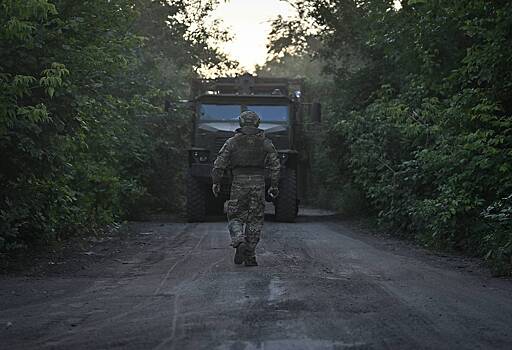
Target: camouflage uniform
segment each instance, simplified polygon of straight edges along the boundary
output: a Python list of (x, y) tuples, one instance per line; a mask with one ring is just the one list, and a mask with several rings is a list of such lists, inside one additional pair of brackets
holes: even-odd
[[(232, 246), (237, 247), (240, 243), (244, 244), (246, 264), (248, 259), (253, 259), (255, 265), (255, 248), (259, 241), (264, 219), (265, 185), (265, 168), (270, 169), (271, 181), (271, 188), (277, 189), (280, 169), (280, 164), (277, 152), (272, 143), (257, 126), (259, 122), (259, 118), (255, 112), (244, 112), (240, 117), (242, 127), (237, 130), (234, 136), (226, 141), (215, 160), (212, 175), (214, 185), (219, 184), (226, 169), (231, 169), (233, 176), (230, 200), (226, 202), (226, 209), (228, 220), (228, 226), (232, 242)], [(255, 122), (250, 118), (257, 118)]]

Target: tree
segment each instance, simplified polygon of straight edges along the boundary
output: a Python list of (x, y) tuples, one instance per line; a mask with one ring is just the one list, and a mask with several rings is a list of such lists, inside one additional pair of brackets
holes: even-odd
[[(148, 204), (175, 210), (180, 204), (166, 202), (154, 189), (155, 171), (165, 171), (167, 182), (166, 194), (179, 196), (181, 149), (186, 142), (186, 111), (178, 108), (165, 114), (163, 110), (163, 99), (185, 94), (187, 81), (201, 65), (224, 65), (224, 57), (207, 43), (211, 34), (223, 39), (224, 34), (205, 25), (202, 21), (216, 1), (179, 1), (123, 0), (103, 1), (37, 0), (23, 1), (1, 0), (0, 5), (0, 148), (2, 168), (0, 172), (0, 251), (64, 238), (71, 234), (90, 232), (125, 217), (139, 207)], [(166, 158), (175, 159), (163, 169), (161, 160)]]
[(325, 182), (328, 193), (333, 193), (347, 183), (361, 193), (382, 222), (431, 246), (462, 249), (485, 257), (502, 273), (512, 271), (512, 236), (509, 229), (511, 220), (509, 197), (512, 190), (512, 168), (509, 158), (512, 146), (510, 135), (511, 117), (511, 71), (508, 59), (511, 55), (512, 3), (504, 1), (402, 1), (401, 9), (394, 8), (393, 1), (332, 0), (312, 1), (305, 0), (296, 2), (323, 30), (316, 35), (323, 45), (315, 52), (326, 62), (325, 71), (333, 79), (335, 87), (326, 102), (331, 126), (324, 151), (332, 161), (322, 170), (332, 175), (332, 181)]

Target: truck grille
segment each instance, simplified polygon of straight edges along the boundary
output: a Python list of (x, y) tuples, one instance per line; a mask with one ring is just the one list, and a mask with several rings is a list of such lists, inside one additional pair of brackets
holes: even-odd
[(267, 135), (272, 141), (276, 149), (287, 149), (290, 147), (289, 144), (288, 136), (284, 135)]
[(214, 156), (215, 155), (217, 155), (219, 151), (222, 147), (226, 141), (229, 137), (216, 137), (215, 142)]

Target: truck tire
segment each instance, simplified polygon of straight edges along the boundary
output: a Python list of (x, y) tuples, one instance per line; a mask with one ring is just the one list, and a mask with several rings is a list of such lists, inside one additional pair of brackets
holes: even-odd
[(275, 210), (275, 220), (279, 222), (294, 222), (297, 216), (298, 210), (297, 189), (297, 185), (296, 172), (293, 170), (288, 170), (285, 175), (285, 176), (280, 179), (279, 186), (279, 195), (274, 202)]
[(187, 217), (189, 222), (201, 222), (205, 220), (206, 214), (206, 190), (199, 181), (189, 174), (186, 181), (187, 199), (186, 207), (187, 211)]

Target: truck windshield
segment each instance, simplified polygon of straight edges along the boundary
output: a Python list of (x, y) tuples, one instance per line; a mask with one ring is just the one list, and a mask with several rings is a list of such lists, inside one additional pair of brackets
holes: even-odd
[(202, 104), (200, 108), (200, 120), (205, 121), (236, 121), (242, 110), (249, 110), (257, 112), (263, 122), (286, 122), (288, 119), (288, 106), (284, 105), (250, 105), (242, 107), (241, 105), (231, 105), (209, 104)]
[(271, 106), (267, 105), (251, 105), (246, 107), (248, 110), (256, 112), (260, 117), (262, 121), (269, 122), (286, 122), (288, 119), (288, 106), (276, 105)]

